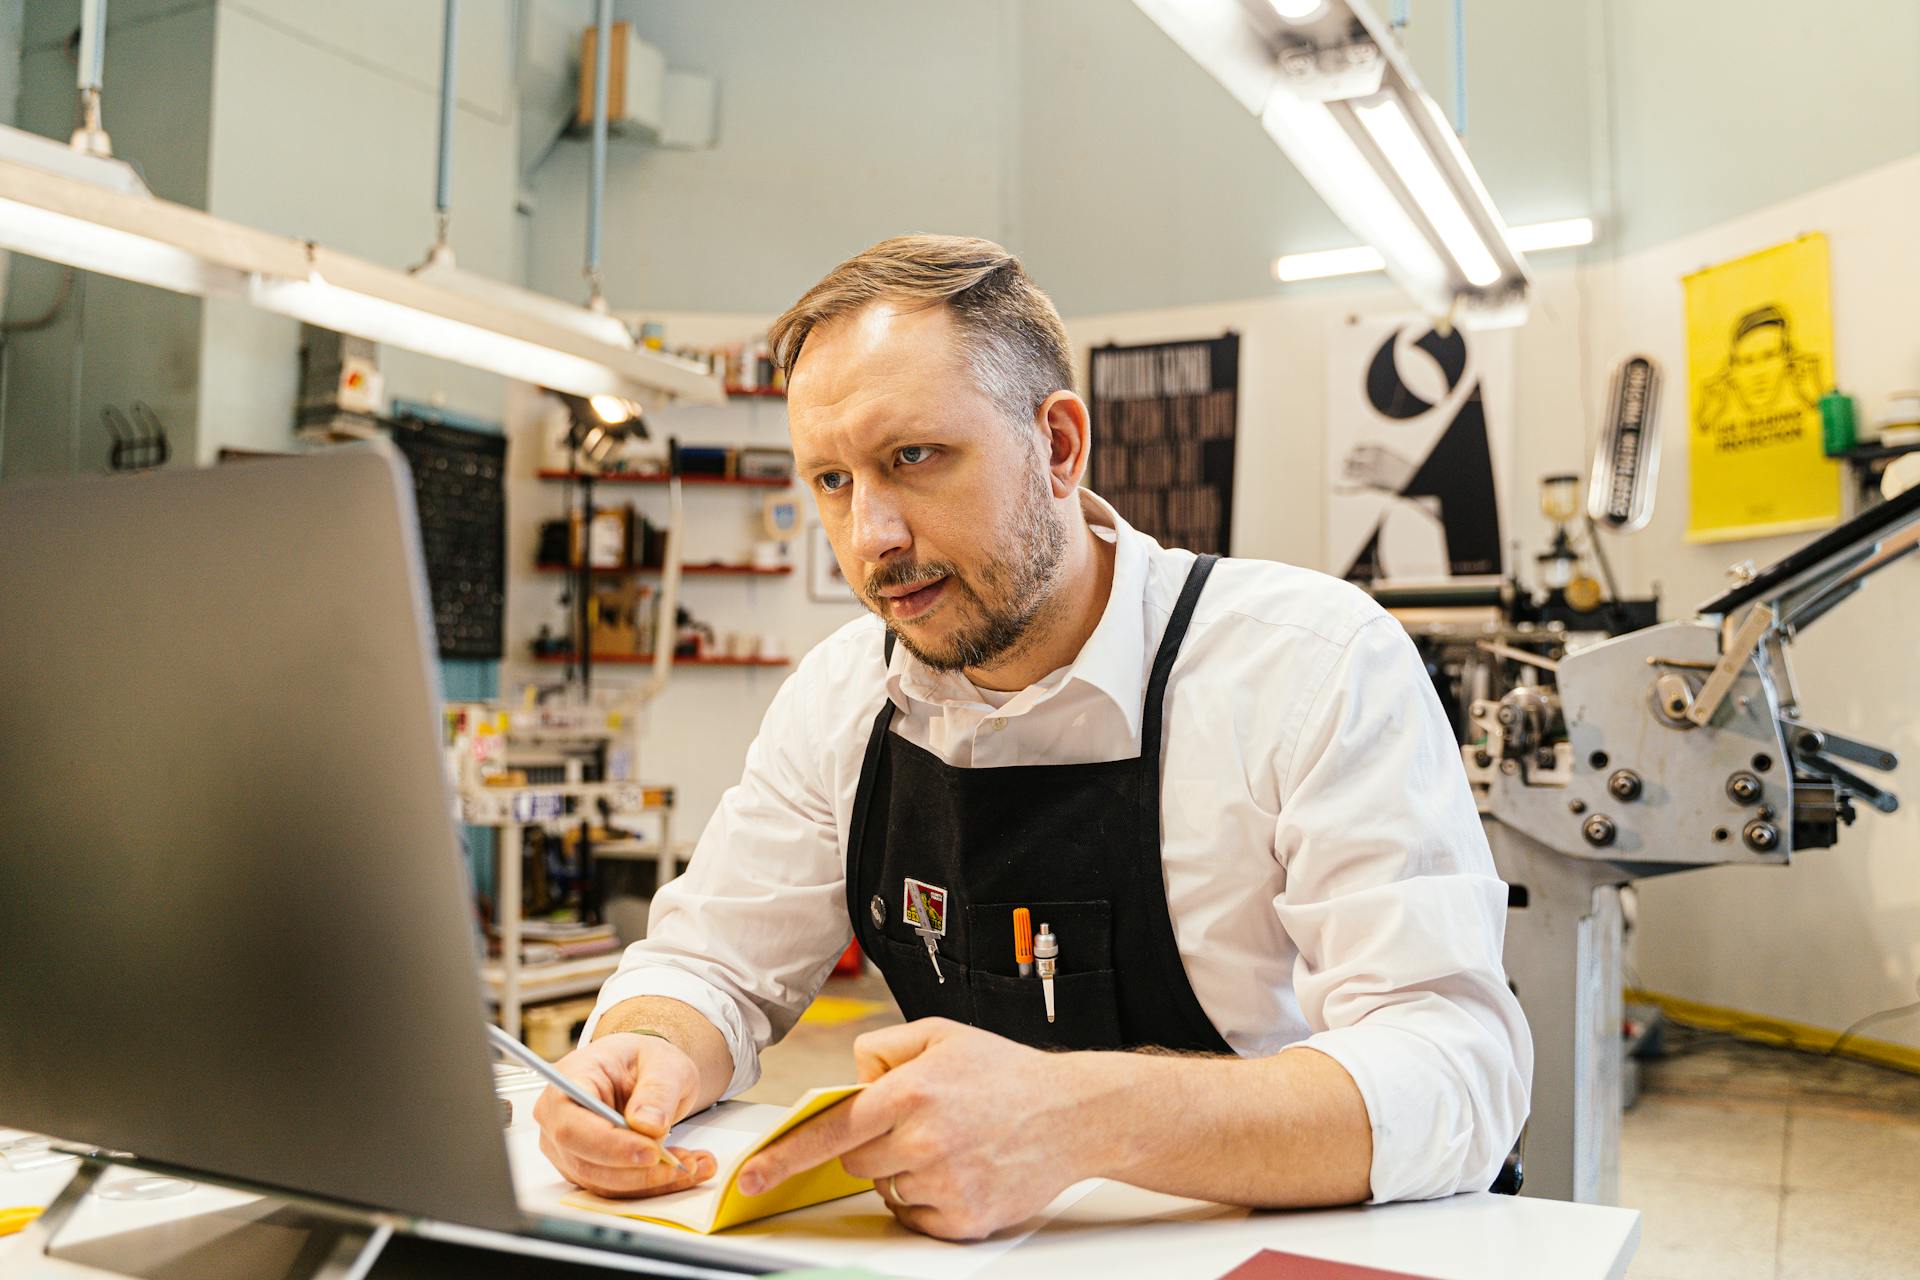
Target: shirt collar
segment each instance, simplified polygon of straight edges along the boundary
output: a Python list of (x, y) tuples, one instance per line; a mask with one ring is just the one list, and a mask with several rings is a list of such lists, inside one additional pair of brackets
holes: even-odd
[[(1016, 714), (1045, 699), (1069, 683), (1079, 681), (1106, 694), (1124, 716), (1130, 732), (1137, 737), (1145, 682), (1146, 626), (1145, 594), (1148, 576), (1147, 540), (1120, 517), (1111, 505), (1088, 489), (1080, 490), (1083, 515), (1096, 535), (1111, 541), (1116, 549), (1109, 595), (1098, 624), (1060, 680), (1048, 677), (1000, 709), (1000, 714)], [(902, 711), (911, 712), (913, 702), (937, 704), (978, 702), (963, 673), (933, 671), (911, 655), (904, 645), (896, 645), (888, 670), (887, 694)]]

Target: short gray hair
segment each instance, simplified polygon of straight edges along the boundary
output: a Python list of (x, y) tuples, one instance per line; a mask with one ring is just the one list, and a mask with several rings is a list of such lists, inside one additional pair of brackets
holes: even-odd
[(946, 306), (952, 311), (971, 373), (980, 387), (1011, 422), (1025, 426), (1050, 394), (1073, 387), (1071, 350), (1062, 321), (1050, 298), (1032, 282), (1017, 258), (1001, 246), (980, 238), (915, 234), (887, 239), (844, 261), (803, 295), (770, 329), (769, 340), (775, 362), (790, 376), (809, 335), (816, 327), (882, 300)]

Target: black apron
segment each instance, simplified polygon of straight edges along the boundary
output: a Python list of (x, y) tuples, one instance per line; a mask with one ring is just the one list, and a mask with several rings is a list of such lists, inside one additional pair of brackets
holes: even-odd
[[(1165, 894), (1160, 845), (1161, 738), (1166, 685), (1202, 588), (1217, 556), (1201, 555), (1189, 572), (1152, 666), (1143, 711), (1140, 755), (1129, 760), (1069, 765), (960, 768), (889, 732), (895, 706), (890, 698), (874, 722), (857, 789), (848, 853), (848, 905), (855, 937), (881, 971), (907, 1019), (946, 1016), (1034, 1046), (1073, 1049), (1161, 1048), (1227, 1054), (1232, 1052), (1197, 1001), (1180, 958)], [(1041, 980), (1018, 976), (1012, 911), (1027, 906), (1035, 936), (1046, 923), (1057, 937), (1056, 1022), (1047, 1023)], [(939, 975), (914, 924), (922, 901), (942, 934), (937, 938)], [(907, 892), (909, 878), (923, 886), (915, 899)]]

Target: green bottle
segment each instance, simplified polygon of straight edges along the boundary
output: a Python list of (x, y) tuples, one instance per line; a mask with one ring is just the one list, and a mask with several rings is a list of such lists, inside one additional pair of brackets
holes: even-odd
[(1837, 456), (1852, 448), (1856, 441), (1856, 408), (1854, 398), (1831, 388), (1818, 402), (1823, 426), (1823, 448), (1826, 456)]

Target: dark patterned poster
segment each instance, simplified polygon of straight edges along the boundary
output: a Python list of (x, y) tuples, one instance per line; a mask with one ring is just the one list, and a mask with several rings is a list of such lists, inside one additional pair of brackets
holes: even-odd
[(1511, 382), (1510, 333), (1443, 330), (1421, 317), (1354, 317), (1334, 325), (1327, 345), (1327, 570), (1361, 584), (1408, 583), (1502, 574), (1504, 567), (1502, 476), (1506, 463)]
[(1127, 521), (1164, 544), (1204, 552), (1229, 554), (1237, 412), (1239, 335), (1230, 333), (1218, 338), (1131, 346), (1108, 345), (1090, 351), (1089, 394), (1093, 442), (1087, 485), (1111, 503)]

